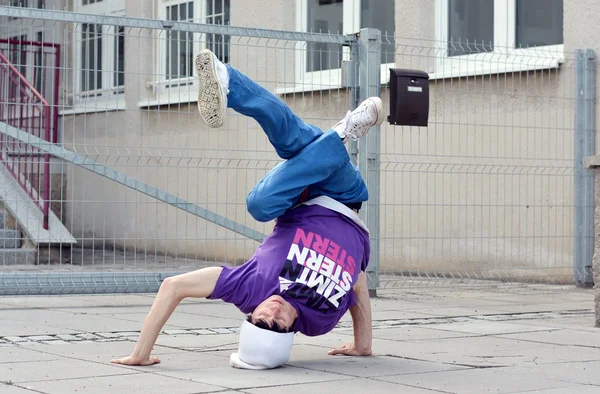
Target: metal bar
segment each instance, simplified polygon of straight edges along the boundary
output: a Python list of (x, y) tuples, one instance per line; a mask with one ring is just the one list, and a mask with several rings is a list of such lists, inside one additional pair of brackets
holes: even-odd
[[(52, 86), (54, 87), (53, 94), (52, 110), (53, 116), (53, 124), (52, 143), (58, 143), (58, 128), (59, 110), (60, 90), (60, 86), (61, 48), (60, 44), (56, 44), (55, 49), (54, 79)], [(43, 83), (45, 84), (44, 78), (42, 78)]]
[[(361, 216), (370, 231), (370, 261), (367, 269), (368, 287), (371, 294), (375, 295), (379, 284), (380, 228), (380, 222), (379, 218), (380, 212), (380, 125), (370, 129), (366, 136), (359, 141), (359, 169), (365, 179), (369, 192), (369, 199), (361, 211)], [(361, 29), (359, 39), (359, 101), (363, 101), (369, 97), (381, 95), (381, 32), (376, 29)]]
[(60, 44), (44, 42), (31, 41), (25, 40), (4, 39), (0, 38), (0, 43), (5, 44), (27, 45), (31, 46), (48, 47), (60, 47)]
[[(349, 110), (352, 111), (360, 104), (360, 90), (358, 87), (358, 82), (359, 78), (358, 74), (360, 69), (359, 62), (360, 61), (359, 54), (359, 46), (357, 41), (350, 41), (350, 61), (353, 64), (349, 67), (350, 73), (348, 76), (349, 80)], [(349, 155), (352, 163), (356, 165), (358, 164), (358, 145), (357, 141), (350, 141), (348, 144)]]
[(300, 32), (237, 27), (225, 25), (207, 24), (127, 17), (71, 12), (43, 9), (36, 9), (20, 7), (0, 6), (0, 16), (5, 16), (29, 19), (50, 20), (54, 22), (81, 23), (111, 25), (158, 30), (167, 30), (200, 33), (217, 34), (293, 41), (312, 42), (342, 44), (347, 42), (346, 37), (341, 35), (317, 33)]
[(132, 272), (122, 273), (100, 272), (92, 273), (34, 273), (30, 274), (24, 273), (12, 273), (0, 274), (0, 296), (29, 295), (60, 295), (83, 294), (154, 293), (160, 288), (160, 284), (168, 277), (177, 275), (182, 272)]
[(142, 182), (125, 174), (117, 172), (106, 166), (97, 163), (79, 154), (67, 150), (60, 146), (43, 140), (0, 121), (0, 132), (12, 138), (30, 145), (44, 152), (78, 166), (137, 191), (211, 222), (232, 231), (256, 241), (261, 241), (267, 236), (263, 234), (204, 208)]
[(8, 68), (18, 80), (17, 84), (19, 84), (21, 90), (27, 89), (31, 91), (32, 95), (36, 97), (40, 102), (41, 106), (42, 105), (48, 104), (44, 97), (38, 92), (35, 88), (21, 73), (4, 55), (0, 50), (0, 62)]
[[(47, 152), (43, 157), (43, 170), (38, 169), (38, 177), (43, 176), (43, 193), (37, 193), (42, 195), (43, 229), (48, 231), (49, 227), (50, 195), (50, 180), (51, 176), (50, 165), (50, 156)], [(51, 142), (51, 120), (50, 116), (51, 112), (51, 107), (47, 105), (43, 107), (43, 117), (40, 122), (43, 122), (43, 126), (45, 133), (45, 137), (46, 141)], [(38, 185), (41, 184), (40, 179), (38, 179)], [(38, 167), (40, 167), (38, 160)]]
[(595, 88), (596, 57), (594, 50), (588, 49), (586, 50), (577, 50), (575, 56), (575, 123), (574, 164), (575, 168), (574, 185), (574, 197), (575, 201), (574, 218), (574, 276), (577, 285), (583, 287), (593, 286), (592, 262), (594, 247), (594, 171), (583, 168), (583, 158), (595, 155), (595, 107), (596, 103)]

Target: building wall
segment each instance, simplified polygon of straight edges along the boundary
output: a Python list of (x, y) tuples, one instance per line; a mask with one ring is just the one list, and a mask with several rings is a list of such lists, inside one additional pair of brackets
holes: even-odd
[[(594, 24), (595, 8), (590, 0), (565, 0), (565, 62), (558, 69), (435, 80), (431, 81), (430, 123), (427, 129), (382, 125), (381, 226), (381, 268), (387, 272), (428, 271), (496, 272), (500, 275), (569, 275), (572, 257), (572, 172), (569, 168), (573, 150), (573, 50), (586, 47), (597, 48)], [(139, 102), (156, 99), (153, 88), (148, 86), (156, 50), (147, 31), (133, 30), (127, 34), (126, 87), (123, 110), (63, 116), (65, 146), (159, 188), (268, 234), (273, 224), (256, 224), (245, 211), (245, 194), (278, 160), (257, 123), (231, 111), (222, 129), (207, 129), (199, 120), (194, 102), (140, 107)], [(243, 261), (258, 244), (80, 169), (69, 167), (67, 189), (68, 225), (83, 244), (101, 243), (218, 261)], [(231, 64), (271, 91), (295, 85), (295, 43), (233, 37)], [(396, 61), (399, 67), (432, 71), (435, 55), (435, 1), (396, 1)], [(345, 89), (299, 91), (280, 96), (301, 118), (326, 129), (347, 113), (349, 97)], [(231, 25), (284, 30), (295, 29), (295, 1), (234, 2), (231, 13)], [(155, 18), (153, 3), (140, 0), (129, 0), (126, 11), (129, 16)], [(387, 109), (390, 92), (384, 87), (381, 94)]]

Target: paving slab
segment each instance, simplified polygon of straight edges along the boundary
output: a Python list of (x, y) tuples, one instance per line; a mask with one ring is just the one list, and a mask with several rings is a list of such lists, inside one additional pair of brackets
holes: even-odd
[(405, 357), (420, 360), (481, 367), (525, 365), (537, 363), (542, 364), (565, 362), (572, 362), (582, 360), (600, 360), (600, 349), (537, 343), (486, 336), (476, 337), (454, 338), (435, 340), (390, 341), (377, 339), (373, 341), (373, 350), (375, 354)]
[(239, 336), (236, 334), (217, 334), (213, 332), (213, 334), (201, 335), (191, 335), (169, 336), (159, 336), (156, 343), (158, 348), (163, 346), (168, 347), (173, 347), (183, 349), (192, 349), (201, 350), (238, 348), (237, 347)]
[(50, 361), (58, 359), (62, 357), (56, 355), (44, 353), (38, 350), (29, 349), (24, 347), (12, 346), (0, 347), (0, 369), (5, 368), (2, 364), (16, 363), (31, 362)]
[(570, 386), (556, 389), (534, 390), (535, 391), (519, 392), (524, 394), (532, 394), (598, 394), (600, 387), (596, 386), (584, 385), (574, 385)]
[(367, 379), (355, 378), (345, 378), (341, 380), (327, 382), (309, 383), (298, 385), (286, 385), (273, 387), (245, 389), (244, 392), (255, 394), (279, 394), (283, 393), (290, 394), (304, 394), (327, 393), (361, 394), (368, 393), (391, 393), (414, 394), (435, 394), (440, 392), (384, 382)]
[(386, 339), (396, 341), (418, 340), (433, 339), (454, 338), (476, 336), (477, 334), (449, 330), (437, 329), (438, 325), (426, 326), (419, 325), (417, 326), (407, 326), (391, 328), (379, 329), (373, 330), (373, 338), (382, 339)]
[[(11, 336), (15, 336), (44, 335), (50, 332), (55, 333), (59, 331), (57, 328), (44, 324), (37, 323), (30, 318), (28, 321), (22, 320), (18, 320), (14, 318), (5, 318), (4, 316), (6, 311), (2, 311), (0, 314), (2, 317), (2, 321), (0, 325), (0, 337)], [(63, 333), (77, 333), (81, 331), (72, 329), (64, 329)]]
[(400, 375), (385, 377), (378, 377), (374, 379), (389, 382), (402, 384), (426, 389), (442, 391), (447, 393), (466, 394), (498, 393), (499, 394), (521, 392), (529, 390), (563, 388), (570, 384), (557, 380), (547, 379), (540, 380), (537, 376), (525, 373), (511, 373), (505, 372), (500, 368), (487, 368), (485, 369), (468, 369), (407, 375)]
[(207, 301), (201, 302), (182, 304), (180, 308), (178, 308), (178, 312), (184, 314), (188, 313), (191, 314), (198, 314), (211, 317), (239, 319), (240, 320), (246, 316), (238, 310), (235, 306), (216, 300)]
[(190, 369), (186, 370), (158, 372), (159, 375), (171, 377), (214, 385), (222, 386), (231, 389), (238, 389), (245, 390), (249, 388), (267, 387), (272, 386), (295, 384), (301, 384), (315, 382), (321, 382), (339, 380), (340, 376), (336, 374), (316, 371), (308, 371), (304, 369), (285, 366), (277, 369), (256, 371), (232, 369), (229, 365), (225, 367)]
[(461, 316), (484, 315), (492, 315), (503, 314), (508, 313), (507, 308), (485, 308), (477, 306), (449, 307), (440, 307), (433, 305), (428, 306), (423, 306), (419, 311), (419, 312), (429, 316), (454, 317)]
[(372, 319), (375, 321), (387, 320), (400, 319), (410, 319), (423, 318), (430, 317), (427, 314), (409, 311), (395, 310), (374, 310), (372, 313)]
[(0, 392), (3, 394), (32, 394), (34, 393), (30, 390), (25, 389), (11, 384), (7, 385), (2, 383), (4, 382), (0, 382)]
[(162, 394), (166, 393), (173, 394), (204, 393), (224, 390), (221, 387), (157, 375), (150, 373), (138, 373), (136, 374), (90, 378), (76, 379), (58, 380), (47, 382), (40, 382), (28, 383), (27, 386), (45, 393), (52, 394), (77, 393), (95, 394), (118, 393)]
[[(179, 313), (176, 311), (168, 320), (168, 326), (173, 329), (180, 328), (202, 328), (225, 327), (239, 327), (243, 321), (242, 316), (235, 318), (231, 318), (213, 317), (196, 314), (183, 313)], [(132, 313), (124, 315), (123, 314), (112, 316), (112, 318), (123, 321), (136, 324), (137, 329), (140, 329), (148, 313), (144, 312), (145, 313)], [(127, 324), (128, 327), (134, 327), (133, 325)]]
[[(112, 316), (99, 316), (83, 314), (78, 314), (61, 311), (41, 309), (21, 309), (17, 310), (9, 310), (2, 313), (3, 321), (16, 322), (18, 323), (5, 325), (4, 322), (0, 327), (0, 336), (17, 335), (26, 335), (59, 334), (84, 332), (107, 331), (113, 330), (118, 331), (139, 330), (143, 324), (144, 318), (137, 320), (118, 319)], [(179, 327), (166, 324), (165, 329), (174, 329)], [(41, 328), (46, 329), (43, 333)]]
[[(55, 359), (58, 357), (77, 359), (96, 362), (103, 364), (108, 363), (111, 359), (124, 357), (130, 354), (134, 347), (136, 342), (123, 341), (119, 342), (102, 343), (98, 342), (84, 342), (68, 343), (60, 345), (56, 344), (48, 345), (49, 344), (22, 346), (24, 350), (35, 352), (28, 356), (33, 358), (36, 353), (40, 358), (45, 357)], [(162, 357), (166, 354), (177, 353), (182, 351), (180, 350), (155, 346), (152, 353), (157, 356)]]
[(560, 328), (565, 328), (580, 331), (599, 332), (600, 328), (595, 327), (595, 316), (591, 313), (585, 316), (564, 316), (559, 318), (543, 319), (536, 319), (527, 323), (533, 326), (540, 326)]
[(108, 306), (96, 307), (92, 306), (80, 307), (71, 307), (51, 308), (51, 310), (66, 312), (75, 314), (98, 315), (126, 315), (132, 313), (148, 313), (152, 305), (145, 305), (141, 306), (137, 305), (126, 305), (124, 306)]
[(516, 373), (524, 373), (536, 376), (541, 379), (549, 379), (560, 380), (568, 383), (589, 385), (593, 385), (597, 386), (598, 393), (600, 393), (600, 374), (597, 373), (600, 369), (600, 360), (596, 361), (583, 361), (579, 362), (559, 363), (540, 365), (531, 365), (506, 368), (505, 371)]
[(118, 366), (110, 364), (95, 363), (76, 359), (70, 359), (62, 358), (51, 362), (41, 361), (22, 363), (3, 364), (1, 372), (0, 381), (4, 381), (9, 380), (15, 383), (64, 379), (68, 379), (129, 374), (132, 372)]
[(1, 301), (3, 305), (17, 306), (21, 308), (59, 308), (74, 307), (78, 308), (87, 306), (100, 307), (114, 306), (121, 307), (126, 305), (151, 306), (154, 298), (153, 296), (143, 295), (118, 295), (106, 294), (108, 295), (72, 296), (38, 296), (16, 297), (3, 297)]
[(541, 331), (544, 330), (553, 330), (549, 327), (532, 326), (518, 322), (503, 322), (495, 321), (473, 320), (468, 321), (456, 322), (444, 324), (436, 324), (434, 329), (447, 331), (480, 335), (492, 335), (516, 333)]
[(329, 372), (344, 375), (358, 377), (370, 377), (401, 374), (409, 374), (438, 371), (443, 371), (457, 369), (463, 369), (463, 367), (435, 362), (412, 360), (403, 358), (384, 356), (360, 357), (336, 356), (331, 356), (327, 355), (326, 350), (320, 347), (304, 345), (294, 346), (291, 358), (288, 365), (313, 371)]
[(573, 345), (600, 348), (600, 330), (595, 332), (579, 331), (568, 329), (555, 329), (548, 331), (528, 332), (499, 335), (500, 338), (515, 339), (543, 343), (555, 344), (558, 345)]
[[(197, 370), (211, 368), (220, 368), (229, 366), (229, 353), (190, 351), (186, 351), (180, 350), (180, 351), (161, 354), (157, 353), (153, 355), (157, 357), (162, 361), (160, 363), (150, 366), (119, 366), (122, 368), (135, 370), (141, 372), (162, 373), (166, 373), (178, 371), (182, 371)], [(124, 356), (130, 353), (128, 351)]]

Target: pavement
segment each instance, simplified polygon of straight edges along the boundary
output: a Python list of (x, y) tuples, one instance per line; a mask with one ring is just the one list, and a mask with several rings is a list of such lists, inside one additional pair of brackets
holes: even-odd
[(382, 289), (372, 301), (374, 324), (374, 356), (362, 358), (326, 355), (328, 350), (353, 340), (349, 315), (329, 335), (313, 338), (297, 335), (291, 359), (283, 368), (267, 371), (235, 370), (228, 365), (229, 354), (237, 348), (237, 330), (243, 317), (233, 306), (210, 300), (186, 300), (169, 320), (152, 353), (161, 358), (162, 363), (148, 367), (129, 367), (110, 364), (110, 359), (128, 355), (132, 350), (140, 328), (153, 300), (153, 295), (29, 297), (0, 298), (0, 394), (58, 393), (249, 393), (258, 394), (281, 393), (403, 393), (410, 394), (459, 393), (600, 394), (600, 329), (594, 328), (593, 290), (570, 286), (514, 284), (442, 287), (432, 282), (427, 285)]

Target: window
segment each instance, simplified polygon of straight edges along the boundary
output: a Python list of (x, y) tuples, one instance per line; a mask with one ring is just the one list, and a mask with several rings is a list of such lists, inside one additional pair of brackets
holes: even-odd
[(563, 0), (516, 0), (516, 44), (518, 48), (524, 48), (563, 44)]
[(564, 58), (563, 33), (563, 0), (437, 0), (436, 19), (436, 34), (441, 50), (432, 77), (462, 76), (556, 67)]
[[(125, 76), (125, 39), (126, 29), (122, 26), (105, 25), (86, 23), (82, 23), (75, 26), (74, 58), (75, 90), (73, 99), (75, 107), (85, 108), (91, 102), (90, 108), (102, 109), (114, 106), (123, 107), (123, 103), (117, 103), (123, 98), (119, 95), (124, 94)], [(109, 11), (102, 0), (81, 0), (80, 5), (75, 11), (90, 13), (101, 14), (124, 15), (124, 1), (117, 2), (113, 1)]]
[[(117, 28), (117, 33), (114, 37), (114, 60), (113, 71), (114, 69), (113, 87), (119, 88), (123, 88), (125, 84), (125, 50), (124, 52), (125, 44), (125, 29), (122, 25)], [(118, 89), (121, 91), (123, 89)]]
[(102, 89), (103, 64), (102, 63), (102, 25), (94, 24), (82, 24), (81, 55), (81, 84), (80, 88), (81, 92), (88, 92)]
[[(193, 33), (177, 31), (171, 31), (167, 33), (166, 50), (166, 79), (179, 79), (193, 76)], [(167, 20), (185, 22), (193, 22), (194, 18), (194, 1), (189, 1), (183, 3), (167, 6)]]
[[(230, 36), (221, 34), (202, 34), (173, 30), (159, 30), (157, 33), (158, 53), (156, 64), (157, 70), (157, 78), (152, 84), (158, 102), (189, 102), (197, 99), (196, 83), (194, 61), (195, 54), (201, 49), (205, 47), (213, 51), (221, 61), (228, 63), (230, 59)], [(158, 18), (178, 22), (189, 22), (213, 24), (229, 24), (230, 18), (230, 0), (158, 0), (160, 5)]]
[(81, 38), (79, 44), (79, 65), (80, 74), (78, 91), (80, 98), (98, 97), (108, 94), (118, 94), (124, 92), (125, 40), (125, 29), (121, 26), (105, 26), (97, 24), (85, 24), (81, 24)]
[[(361, 28), (376, 28), (382, 31), (381, 59), (383, 72), (382, 77), (386, 76), (385, 69), (395, 62), (395, 42), (394, 38), (395, 26), (395, 0), (297, 0), (297, 18), (298, 30), (324, 33), (343, 34), (351, 34), (358, 33)], [(297, 45), (298, 72), (297, 79), (298, 85), (297, 89), (303, 90), (307, 89), (339, 87), (341, 83), (341, 62), (349, 56), (348, 49), (338, 44), (316, 43), (301, 43)]]
[[(226, 25), (230, 25), (230, 0), (223, 1), (221, 0), (206, 0), (206, 6), (205, 23), (209, 24)], [(207, 46), (219, 59), (225, 63), (229, 63), (230, 51), (230, 35), (213, 34), (207, 36)]]
[[(309, 0), (307, 3), (307, 31), (316, 32), (341, 34), (344, 30), (343, 25), (343, 0), (332, 0), (328, 1), (320, 0)], [(306, 58), (306, 71), (310, 72), (337, 69), (341, 68), (342, 60), (342, 45), (323, 43), (308, 43)]]
[(448, 56), (458, 56), (476, 53), (489, 52), (493, 51), (494, 31), (494, 6), (493, 1), (481, 0), (449, 0), (448, 21), (449, 36), (448, 43)]
[(360, 28), (376, 28), (382, 31), (381, 64), (395, 64), (395, 0), (362, 0), (360, 12)]

